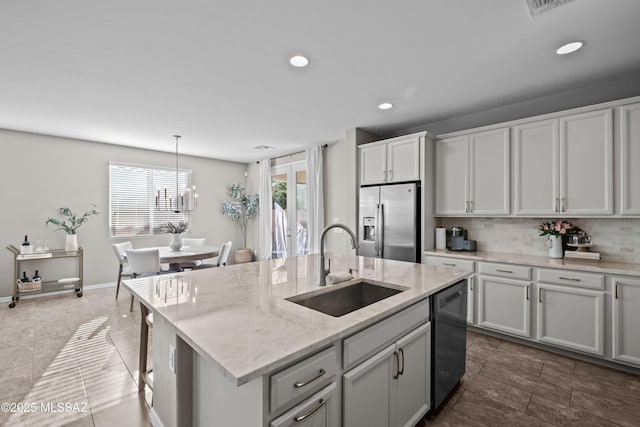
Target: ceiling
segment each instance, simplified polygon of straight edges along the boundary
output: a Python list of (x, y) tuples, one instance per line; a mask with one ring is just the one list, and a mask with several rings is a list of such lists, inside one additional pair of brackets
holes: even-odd
[[(162, 0), (58, 1), (2, 0), (0, 7), (0, 128), (26, 131), (173, 152), (176, 146), (172, 134), (181, 134), (180, 153), (245, 162), (292, 152), (305, 146), (341, 140), (346, 129), (360, 127), (383, 135), (397, 130), (640, 73), (640, 24), (640, 0), (574, 0), (532, 19), (524, 0), (405, 0), (401, 1), (341, 0), (318, 1), (302, 0)], [(555, 49), (565, 42), (577, 39), (586, 41), (584, 49), (567, 56), (556, 56)], [(310, 58), (309, 67), (298, 69), (288, 65), (289, 57), (301, 52)], [(376, 106), (385, 100), (395, 104), (391, 110), (381, 111)], [(255, 150), (258, 145), (274, 146), (269, 150)]]

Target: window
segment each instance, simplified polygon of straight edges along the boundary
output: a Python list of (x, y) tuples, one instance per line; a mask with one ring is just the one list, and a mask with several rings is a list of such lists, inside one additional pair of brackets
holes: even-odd
[[(175, 169), (109, 162), (109, 191), (110, 231), (112, 237), (146, 236), (162, 234), (161, 225), (168, 221), (190, 220), (189, 212), (178, 213), (157, 209), (157, 205), (161, 204), (165, 194), (174, 201), (176, 200), (176, 186)], [(178, 170), (178, 193), (186, 193), (191, 186), (191, 170)], [(163, 196), (158, 201), (157, 195)]]

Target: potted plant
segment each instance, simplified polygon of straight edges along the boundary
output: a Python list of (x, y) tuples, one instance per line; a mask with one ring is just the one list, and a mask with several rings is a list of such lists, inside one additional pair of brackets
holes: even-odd
[(247, 248), (247, 228), (248, 222), (256, 217), (259, 211), (259, 194), (247, 194), (245, 188), (239, 183), (227, 186), (227, 195), (231, 198), (221, 203), (221, 213), (227, 216), (231, 219), (239, 226), (243, 236), (243, 247), (235, 251), (235, 263), (250, 262), (253, 258), (253, 254), (252, 250)]
[(78, 249), (77, 236), (76, 232), (78, 228), (86, 222), (87, 222), (90, 216), (99, 214), (95, 204), (92, 203), (92, 208), (81, 215), (74, 214), (68, 207), (62, 207), (57, 210), (62, 219), (54, 218), (49, 217), (45, 224), (47, 225), (50, 223), (59, 226), (58, 230), (64, 230), (67, 234), (65, 248), (66, 251), (74, 251)]
[(186, 232), (190, 225), (188, 221), (182, 220), (178, 222), (165, 222), (161, 227), (162, 232), (168, 233), (172, 233), (172, 239), (169, 244), (169, 247), (174, 251), (179, 251), (182, 246), (182, 233)]

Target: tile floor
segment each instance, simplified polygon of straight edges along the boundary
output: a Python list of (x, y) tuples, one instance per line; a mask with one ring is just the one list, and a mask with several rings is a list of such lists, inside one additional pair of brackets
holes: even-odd
[(640, 426), (640, 376), (633, 375), (489, 336), (469, 331), (467, 337), (467, 361), (466, 374), (457, 389), (437, 413), (427, 415), (417, 426), (605, 426)]
[[(137, 363), (140, 314), (138, 309), (129, 312), (129, 296), (125, 291), (117, 302), (114, 298), (115, 288), (86, 290), (82, 299), (68, 294), (21, 301), (15, 309), (8, 309), (5, 303), (0, 308), (0, 402), (18, 404), (30, 404), (35, 411), (10, 412), (0, 411), (0, 425), (5, 426), (149, 426), (148, 394), (142, 396), (137, 393)], [(437, 413), (426, 416), (418, 426), (570, 426), (640, 426), (640, 377), (477, 333), (468, 332), (467, 373), (455, 392)], [(57, 404), (69, 405), (58, 409)]]
[(118, 301), (114, 300), (115, 288), (85, 290), (82, 299), (69, 294), (22, 300), (11, 310), (5, 302), (0, 308), (0, 402), (12, 404), (14, 412), (0, 411), (0, 426), (114, 426), (149, 426), (149, 408), (145, 400), (150, 395), (140, 396), (137, 391), (137, 373), (140, 313), (139, 309), (129, 312), (130, 297), (126, 291), (122, 292)]

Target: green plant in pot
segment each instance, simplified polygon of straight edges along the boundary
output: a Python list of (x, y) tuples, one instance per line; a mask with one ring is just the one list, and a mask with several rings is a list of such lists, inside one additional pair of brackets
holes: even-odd
[(249, 221), (255, 218), (259, 212), (259, 194), (247, 194), (245, 188), (239, 183), (227, 186), (227, 196), (230, 197), (221, 204), (221, 213), (231, 219), (239, 226), (243, 236), (243, 247), (235, 251), (235, 263), (249, 262), (253, 260), (253, 253), (251, 249), (247, 248), (247, 228)]
[(77, 236), (76, 232), (78, 228), (88, 221), (89, 217), (99, 214), (96, 205), (92, 203), (92, 208), (80, 215), (74, 213), (67, 207), (62, 207), (58, 209), (58, 214), (63, 218), (53, 218), (49, 217), (45, 223), (47, 225), (50, 223), (60, 227), (55, 230), (64, 230), (67, 234), (65, 249), (67, 251), (74, 251), (78, 249)]

